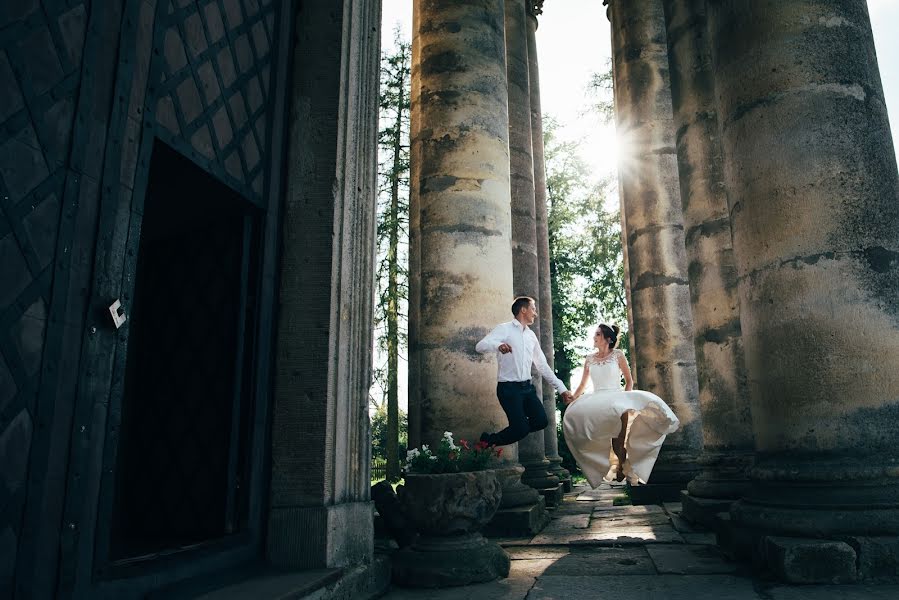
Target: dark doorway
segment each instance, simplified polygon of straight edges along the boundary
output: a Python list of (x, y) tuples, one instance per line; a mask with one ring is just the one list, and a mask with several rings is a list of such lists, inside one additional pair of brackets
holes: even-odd
[(158, 142), (154, 146), (142, 223), (131, 313), (121, 426), (118, 447), (109, 554), (109, 560), (143, 558), (188, 548), (240, 531), (245, 525), (247, 512), (248, 450), (252, 411), (253, 367), (260, 214), (252, 204), (168, 146)]

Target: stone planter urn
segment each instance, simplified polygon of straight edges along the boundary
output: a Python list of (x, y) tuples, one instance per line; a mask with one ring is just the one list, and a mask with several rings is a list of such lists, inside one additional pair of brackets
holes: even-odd
[(495, 470), (440, 474), (406, 474), (405, 485), (398, 489), (403, 513), (420, 534), (418, 540), (411, 546), (398, 551), (393, 557), (393, 579), (396, 584), (414, 587), (449, 587), (489, 581), (508, 575), (511, 560), (502, 548), (482, 536), (478, 531), (490, 521), (500, 504), (502, 492)]

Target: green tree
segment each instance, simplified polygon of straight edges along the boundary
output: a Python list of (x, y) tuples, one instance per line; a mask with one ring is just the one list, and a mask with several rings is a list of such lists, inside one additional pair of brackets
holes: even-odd
[(399, 452), (400, 424), (398, 377), (400, 350), (406, 347), (406, 332), (401, 325), (406, 321), (406, 307), (408, 296), (408, 192), (409, 162), (409, 122), (411, 63), (411, 44), (405, 40), (398, 26), (395, 30), (395, 48), (381, 58), (379, 154), (379, 197), (377, 235), (379, 260), (377, 277), (378, 285), (375, 314), (375, 323), (378, 348), (386, 357), (386, 364), (375, 367), (375, 380), (382, 388), (385, 401), (386, 430), (384, 451), (387, 462), (387, 480), (399, 479), (400, 472)]
[[(571, 372), (582, 363), (584, 355), (591, 350), (587, 344), (592, 330), (601, 320), (626, 328), (627, 321), (619, 211), (610, 207), (617, 206), (609, 197), (614, 188), (614, 180), (609, 177), (596, 181), (592, 178), (588, 167), (579, 154), (579, 143), (558, 138), (559, 123), (548, 117), (544, 119), (544, 140), (546, 165), (551, 287), (553, 302), (554, 351), (555, 369), (559, 377), (568, 385), (580, 383), (571, 381)], [(562, 435), (560, 419), (559, 436), (559, 450), (565, 468), (574, 473), (578, 471)], [(623, 332), (621, 348), (627, 353), (627, 332)], [(558, 400), (557, 406), (564, 416), (565, 404)]]

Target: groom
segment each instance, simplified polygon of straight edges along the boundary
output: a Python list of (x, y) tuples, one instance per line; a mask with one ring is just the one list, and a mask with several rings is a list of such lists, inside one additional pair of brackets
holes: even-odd
[(508, 427), (494, 434), (483, 433), (479, 440), (498, 446), (512, 444), (526, 437), (528, 433), (544, 429), (549, 422), (542, 403), (531, 380), (531, 364), (535, 365), (539, 373), (553, 385), (567, 403), (572, 396), (562, 381), (558, 379), (548, 364), (534, 333), (530, 328), (538, 315), (534, 298), (522, 296), (515, 299), (512, 305), (513, 320), (499, 325), (476, 345), (476, 350), (482, 354), (497, 352), (498, 372), (497, 396), (509, 422)]

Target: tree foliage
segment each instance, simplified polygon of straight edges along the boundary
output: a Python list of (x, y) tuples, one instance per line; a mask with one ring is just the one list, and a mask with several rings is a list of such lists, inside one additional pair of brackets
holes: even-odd
[[(623, 329), (627, 329), (626, 300), (623, 283), (623, 264), (619, 212), (608, 198), (614, 182), (610, 177), (594, 180), (579, 153), (579, 143), (559, 139), (556, 135), (558, 124), (550, 118), (544, 121), (551, 276), (553, 300), (555, 369), (564, 380), (569, 381), (572, 370), (582, 362), (592, 328), (601, 321), (619, 324)], [(626, 338), (621, 345), (626, 349)]]
[(387, 462), (387, 476), (391, 481), (399, 476), (400, 466), (399, 458), (400, 418), (398, 402), (398, 379), (400, 352), (407, 344), (408, 260), (409, 128), (411, 61), (411, 44), (405, 40), (397, 26), (393, 51), (381, 56), (379, 152), (379, 182), (377, 231), (378, 253), (377, 290), (375, 312), (375, 329), (379, 354), (387, 355), (384, 364), (375, 365), (374, 375), (376, 383), (382, 390), (383, 406), (386, 416), (385, 455)]

